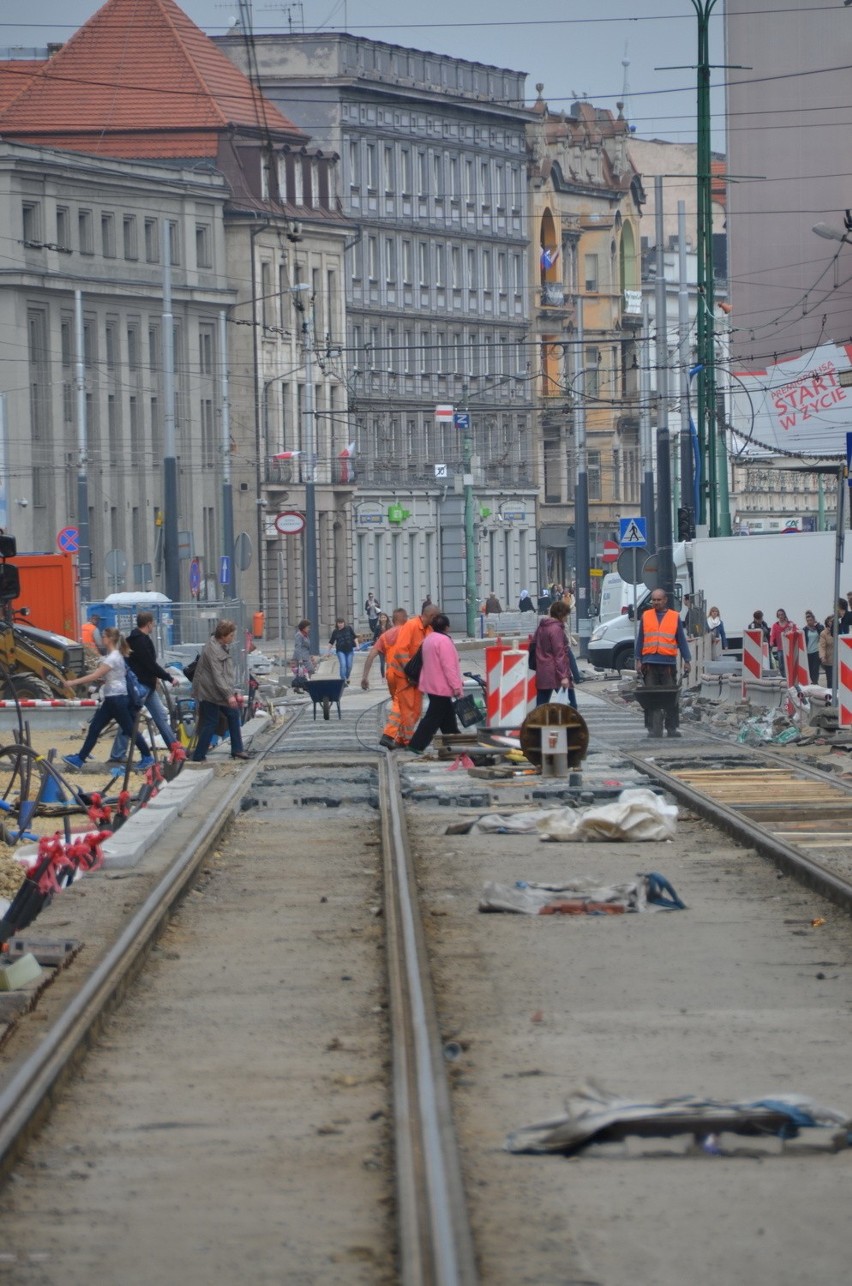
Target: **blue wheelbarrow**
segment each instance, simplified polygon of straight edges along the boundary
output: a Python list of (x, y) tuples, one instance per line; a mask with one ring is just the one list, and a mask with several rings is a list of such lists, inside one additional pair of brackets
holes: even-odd
[(311, 678), (306, 681), (307, 691), (313, 703), (313, 718), (315, 722), (317, 715), (317, 705), (321, 707), (324, 719), (328, 720), (330, 716), (330, 709), (332, 704), (336, 704), (339, 720), (342, 716), (340, 702), (345, 683), (344, 679), (319, 679)]

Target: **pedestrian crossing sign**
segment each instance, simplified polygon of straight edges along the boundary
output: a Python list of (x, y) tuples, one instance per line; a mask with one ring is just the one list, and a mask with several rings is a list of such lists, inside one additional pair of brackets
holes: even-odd
[(622, 548), (638, 548), (647, 546), (647, 522), (645, 517), (641, 516), (620, 518), (619, 542)]

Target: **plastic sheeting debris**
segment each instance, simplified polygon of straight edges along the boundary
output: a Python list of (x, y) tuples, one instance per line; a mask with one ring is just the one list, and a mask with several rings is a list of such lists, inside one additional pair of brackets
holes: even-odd
[(677, 807), (667, 803), (650, 789), (637, 788), (622, 791), (617, 800), (606, 804), (578, 810), (573, 808), (537, 809), (511, 814), (485, 814), (468, 828), (474, 833), (524, 833), (538, 831), (543, 840), (566, 841), (614, 840), (623, 841), (661, 841), (673, 839), (676, 831)]
[(589, 877), (575, 877), (569, 883), (547, 884), (519, 880), (512, 886), (491, 882), (485, 884), (479, 903), (480, 912), (504, 912), (533, 915), (556, 914), (581, 915), (600, 915), (681, 909), (686, 909), (667, 880), (657, 873), (649, 873), (621, 883), (609, 885)]
[(586, 1085), (573, 1092), (566, 1101), (566, 1113), (558, 1118), (519, 1129), (507, 1137), (505, 1149), (514, 1153), (558, 1153), (571, 1155), (589, 1144), (622, 1140), (630, 1135), (656, 1137), (690, 1133), (700, 1139), (726, 1132), (749, 1135), (772, 1135), (786, 1139), (795, 1138), (801, 1128), (832, 1128), (838, 1132), (837, 1146), (849, 1147), (852, 1122), (846, 1114), (819, 1104), (809, 1097), (795, 1094), (769, 1095), (756, 1101), (736, 1102), (709, 1099), (688, 1095), (649, 1102), (626, 1099)]

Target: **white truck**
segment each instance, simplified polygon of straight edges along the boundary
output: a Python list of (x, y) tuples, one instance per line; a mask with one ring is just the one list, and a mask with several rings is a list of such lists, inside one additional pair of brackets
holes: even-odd
[[(698, 539), (674, 546), (675, 576), (681, 595), (703, 593), (705, 608), (718, 607), (730, 646), (738, 648), (755, 609), (761, 609), (768, 624), (773, 624), (777, 608), (783, 608), (791, 620), (802, 626), (806, 610), (813, 610), (820, 623), (834, 611), (836, 533), (795, 533)], [(635, 588), (622, 582), (620, 592), (612, 577), (607, 577), (606, 610), (613, 612), (607, 621), (602, 615), (590, 638), (588, 658), (594, 667), (619, 670), (633, 667), (634, 627), (631, 611)], [(852, 538), (847, 541), (841, 572), (840, 594), (852, 590)], [(641, 585), (637, 591), (637, 613), (647, 609), (650, 592)]]

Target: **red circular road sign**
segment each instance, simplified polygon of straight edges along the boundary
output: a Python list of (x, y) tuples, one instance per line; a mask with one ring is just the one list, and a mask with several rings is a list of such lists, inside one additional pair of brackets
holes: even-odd
[(620, 546), (615, 541), (605, 540), (603, 543), (603, 548), (602, 561), (605, 563), (612, 563), (617, 561), (620, 551)]
[(275, 527), (279, 534), (285, 535), (298, 534), (304, 530), (306, 523), (304, 515), (294, 511), (286, 511), (278, 514), (275, 519), (274, 523)]

